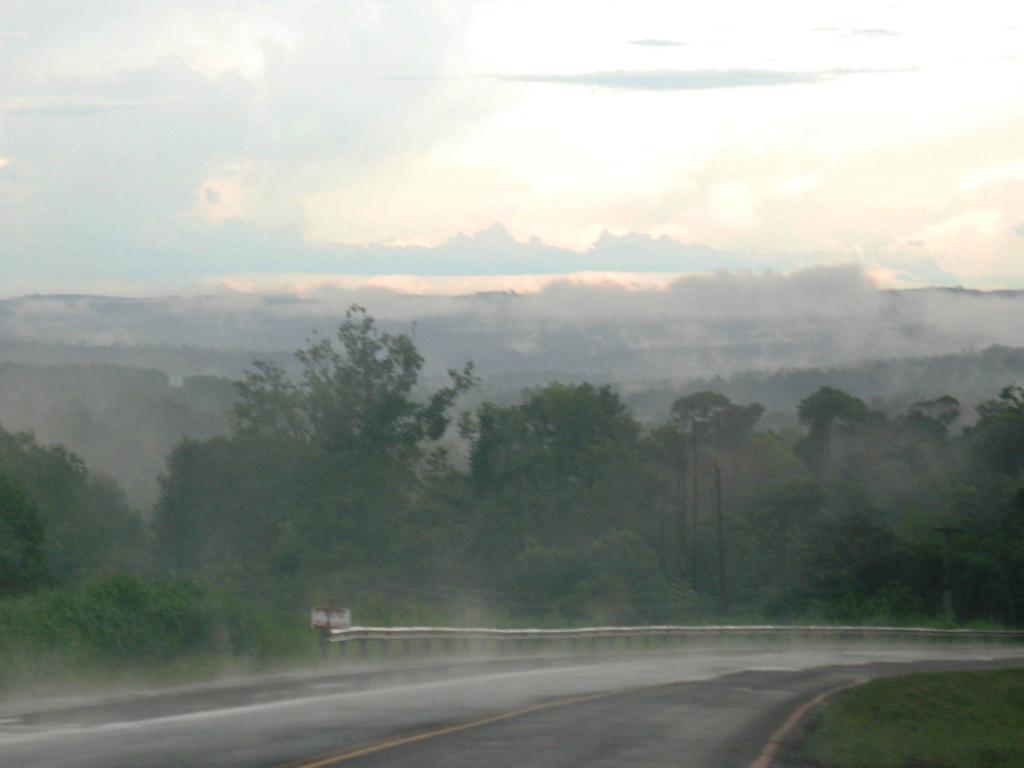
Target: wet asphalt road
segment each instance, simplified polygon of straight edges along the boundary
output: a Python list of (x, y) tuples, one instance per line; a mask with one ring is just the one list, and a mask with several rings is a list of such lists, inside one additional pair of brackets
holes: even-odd
[(819, 692), (875, 676), (920, 668), (945, 668), (967, 664), (1024, 665), (1022, 647), (923, 645), (915, 646), (866, 646), (740, 650), (707, 648), (600, 658), (504, 659), (493, 664), (477, 661), (408, 665), (400, 672), (376, 668), (193, 687), (177, 691), (67, 705), (0, 705), (0, 766), (275, 766), (440, 766), (748, 766), (789, 713)]

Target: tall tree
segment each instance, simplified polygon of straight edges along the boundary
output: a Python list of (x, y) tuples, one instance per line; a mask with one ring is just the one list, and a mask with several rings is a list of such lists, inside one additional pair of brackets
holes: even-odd
[(415, 527), (406, 524), (431, 472), (431, 444), (445, 434), (455, 398), (473, 384), (472, 364), (450, 372), (450, 383), (420, 397), (416, 387), (424, 360), (409, 337), (385, 333), (363, 307), (351, 306), (333, 339), (319, 338), (296, 353), (300, 375), (293, 379), (282, 366), (259, 361), (239, 384), (231, 435), (206, 441), (183, 441), (171, 455), (154, 518), (161, 563), (171, 570), (196, 570), (221, 583), (244, 585), (249, 589), (282, 589), (282, 585), (306, 583), (340, 568), (393, 567), (404, 536)]
[(907, 414), (908, 418), (914, 425), (930, 431), (939, 436), (943, 437), (947, 435), (950, 427), (960, 416), (961, 409), (959, 400), (951, 396), (946, 395), (914, 403)]
[(44, 531), (37, 508), (14, 483), (0, 473), (0, 598), (31, 590), (45, 583), (47, 576), (43, 547)]
[(689, 520), (686, 487), (686, 447), (685, 438), (676, 425), (670, 422), (656, 426), (645, 439), (644, 447), (648, 462), (653, 468), (654, 477), (661, 487), (658, 497), (661, 501), (659, 519), (658, 553), (661, 568), (664, 573), (673, 573), (681, 578), (685, 576), (688, 553)]
[(734, 448), (747, 436), (762, 414), (764, 409), (759, 404), (739, 405), (720, 393), (711, 391), (702, 391), (677, 399), (672, 405), (671, 410), (673, 422), (685, 439), (689, 438), (691, 451), (689, 460), (691, 501), (690, 506), (691, 521), (689, 538), (690, 550), (690, 576), (693, 584), (698, 577), (700, 543), (699, 530), (699, 517), (701, 509), (701, 487), (703, 460), (708, 451), (713, 449)]
[(838, 429), (848, 429), (867, 420), (869, 415), (869, 410), (863, 401), (840, 390), (824, 385), (814, 393), (801, 401), (798, 407), (798, 415), (800, 422), (809, 428), (809, 433), (799, 447), (799, 451), (813, 471), (820, 477), (824, 477), (830, 470), (833, 438), (834, 431)]
[(984, 402), (978, 406), (978, 420), (970, 435), (972, 448), (976, 456), (991, 469), (1008, 477), (1020, 478), (1024, 470), (1024, 386), (1008, 386), (1002, 390), (998, 398)]
[(456, 398), (475, 383), (472, 363), (468, 363), (460, 370), (449, 370), (450, 384), (433, 392), (423, 403), (412, 395), (424, 361), (411, 339), (403, 334), (395, 335), (381, 331), (363, 306), (352, 305), (337, 330), (336, 339), (317, 338), (295, 354), (303, 373), (296, 384), (278, 364), (259, 361), (239, 385), (239, 400), (234, 409), (233, 424), (237, 433), (271, 433), (314, 444), (334, 454), (352, 449), (410, 454), (425, 440), (440, 439), (449, 424), (449, 411)]

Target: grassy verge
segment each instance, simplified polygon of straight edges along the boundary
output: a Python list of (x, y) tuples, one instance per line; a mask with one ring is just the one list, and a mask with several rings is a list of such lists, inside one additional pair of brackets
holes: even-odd
[(877, 680), (843, 693), (825, 708), (800, 752), (800, 763), (829, 768), (1019, 768), (1024, 766), (1024, 669), (916, 674)]
[(82, 589), (46, 589), (29, 595), (0, 600), (0, 699), (27, 693), (69, 692), (80, 689), (138, 684), (170, 684), (259, 669), (279, 663), (316, 657), (316, 642), (305, 617), (250, 607), (198, 582), (185, 579), (147, 579), (131, 576), (117, 576)]

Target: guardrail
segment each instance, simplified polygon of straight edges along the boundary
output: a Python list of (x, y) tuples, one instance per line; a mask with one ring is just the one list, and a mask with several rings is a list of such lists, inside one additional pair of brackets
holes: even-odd
[(751, 626), (699, 626), (663, 625), (662, 626), (592, 627), (568, 629), (519, 629), (428, 627), (355, 627), (331, 631), (330, 642), (345, 644), (356, 642), (365, 654), (368, 641), (401, 641), (402, 653), (410, 653), (412, 641), (425, 641), (428, 651), (434, 641), (440, 641), (447, 651), (459, 646), (467, 650), (486, 641), (494, 641), (499, 647), (509, 645), (525, 650), (527, 643), (550, 645), (565, 644), (578, 648), (581, 643), (594, 649), (603, 644), (610, 646), (625, 644), (628, 649), (635, 641), (648, 646), (655, 642), (699, 638), (712, 639), (758, 637), (798, 637), (806, 639), (836, 638), (841, 639), (951, 639), (985, 641), (1024, 641), (1024, 631), (920, 628), (910, 627), (812, 625), (800, 626), (755, 625)]

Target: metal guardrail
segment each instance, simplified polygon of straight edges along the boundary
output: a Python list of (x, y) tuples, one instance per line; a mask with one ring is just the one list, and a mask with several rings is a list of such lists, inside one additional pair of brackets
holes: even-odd
[(342, 643), (360, 640), (441, 640), (549, 641), (612, 640), (688, 638), (757, 637), (838, 637), (844, 639), (895, 638), (942, 638), (968, 640), (1024, 640), (1024, 631), (917, 628), (909, 627), (812, 625), (800, 626), (752, 625), (700, 626), (665, 625), (661, 626), (593, 627), (569, 629), (520, 629), (425, 627), (355, 627), (331, 631), (331, 643)]

